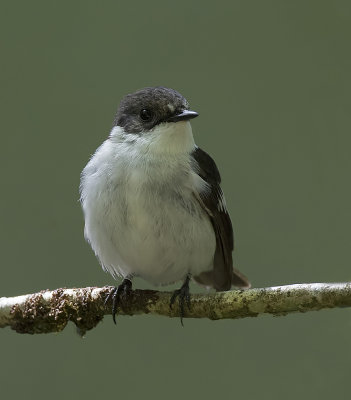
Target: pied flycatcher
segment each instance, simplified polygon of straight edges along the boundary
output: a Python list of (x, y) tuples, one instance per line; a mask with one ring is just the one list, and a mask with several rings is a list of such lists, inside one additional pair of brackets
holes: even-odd
[(190, 109), (187, 100), (175, 90), (163, 87), (147, 87), (124, 97), (119, 106), (110, 135), (96, 151), (82, 172), (80, 188), (82, 206), (85, 218), (85, 237), (90, 244), (105, 271), (109, 272), (114, 278), (123, 277), (123, 282), (109, 294), (113, 299), (113, 320), (119, 304), (131, 290), (133, 277), (140, 277), (156, 285), (163, 285), (183, 280), (183, 286), (173, 294), (171, 305), (179, 296), (180, 316), (184, 317), (184, 304), (189, 305), (189, 282), (192, 277), (196, 282), (219, 291), (229, 290), (233, 286), (240, 288), (249, 288), (250, 284), (245, 276), (233, 267), (232, 254), (234, 245), (232, 225), (220, 185), (221, 180), (219, 172), (213, 159), (195, 144), (190, 121), (199, 115)]

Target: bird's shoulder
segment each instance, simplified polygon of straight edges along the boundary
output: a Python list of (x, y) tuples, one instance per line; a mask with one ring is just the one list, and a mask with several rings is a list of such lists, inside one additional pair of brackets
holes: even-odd
[(207, 182), (216, 185), (220, 185), (221, 181), (221, 177), (219, 171), (215, 162), (211, 156), (206, 152), (196, 145), (195, 148), (191, 154), (192, 160), (195, 165), (195, 169), (199, 176)]

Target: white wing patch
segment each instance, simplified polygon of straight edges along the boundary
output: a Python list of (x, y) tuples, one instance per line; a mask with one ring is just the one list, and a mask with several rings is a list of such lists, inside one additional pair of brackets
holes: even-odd
[(225, 199), (223, 194), (221, 191), (219, 200), (217, 206), (217, 207), (220, 212), (227, 212), (227, 208)]

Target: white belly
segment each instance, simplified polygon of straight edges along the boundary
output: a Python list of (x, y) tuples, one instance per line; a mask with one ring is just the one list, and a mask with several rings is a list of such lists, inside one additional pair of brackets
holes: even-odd
[[(134, 166), (131, 173), (125, 175), (120, 171), (116, 175), (103, 173), (85, 177), (86, 194), (83, 203), (85, 217), (85, 234), (105, 270), (111, 273), (114, 277), (139, 276), (154, 284), (167, 284), (183, 279), (189, 272), (195, 275), (212, 268), (215, 249), (215, 237), (210, 220), (197, 201), (188, 182), (174, 181), (171, 176), (167, 178), (167, 171), (163, 171), (162, 176), (154, 176), (142, 168)], [(173, 165), (171, 174), (175, 174)]]
[(205, 270), (211, 269), (215, 247), (215, 238), (210, 221), (205, 218), (198, 204), (188, 199), (188, 210), (182, 205), (166, 200), (165, 202), (152, 200), (148, 202), (138, 196), (134, 196), (133, 201), (128, 201), (128, 217), (123, 226), (123, 230), (116, 233), (114, 240), (118, 253), (126, 263), (120, 266), (120, 273), (123, 277), (130, 273), (139, 276), (155, 284), (167, 284), (185, 278), (186, 274), (190, 272), (196, 275)]

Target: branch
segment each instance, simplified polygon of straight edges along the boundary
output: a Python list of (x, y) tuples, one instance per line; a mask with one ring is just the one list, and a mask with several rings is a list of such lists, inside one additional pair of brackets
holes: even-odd
[[(192, 294), (191, 299), (191, 305), (190, 310), (186, 310), (186, 317), (193, 318), (208, 318), (212, 320), (255, 317), (261, 314), (269, 314), (280, 316), (295, 312), (315, 311), (326, 308), (345, 307), (351, 307), (351, 282), (345, 283), (324, 283), (298, 284), (267, 288), (251, 289), (244, 291), (237, 290), (207, 294)], [(107, 286), (102, 288), (92, 287), (72, 289), (59, 289), (52, 291), (46, 290), (38, 293), (8, 298), (4, 297), (0, 298), (0, 328), (9, 326), (19, 333), (41, 333), (58, 332), (64, 329), (69, 320), (75, 323), (81, 335), (93, 328), (103, 319), (104, 315), (111, 314), (111, 304), (104, 306), (104, 300), (112, 288)], [(128, 300), (118, 312), (122, 315), (151, 314), (172, 317), (179, 317), (179, 310), (177, 305), (170, 309), (169, 304), (172, 293), (149, 290), (134, 290)]]

